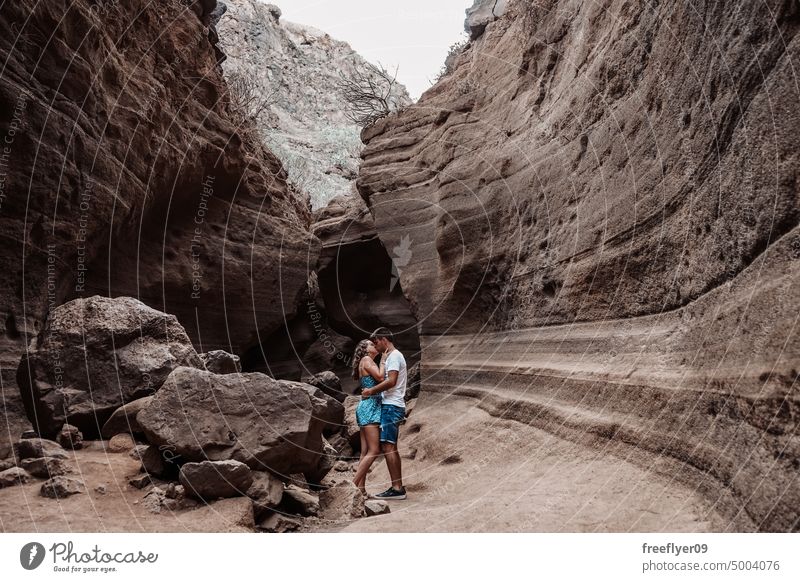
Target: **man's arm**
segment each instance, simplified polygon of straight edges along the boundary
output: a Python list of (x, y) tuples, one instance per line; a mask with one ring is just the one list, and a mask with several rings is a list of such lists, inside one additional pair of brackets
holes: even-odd
[(389, 370), (387, 379), (372, 388), (366, 389), (362, 391), (362, 396), (372, 396), (378, 394), (395, 387), (398, 379), (399, 371)]

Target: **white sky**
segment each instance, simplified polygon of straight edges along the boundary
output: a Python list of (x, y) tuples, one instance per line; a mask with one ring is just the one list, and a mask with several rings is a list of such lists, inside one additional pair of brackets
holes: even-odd
[(471, 0), (361, 0), (272, 0), (282, 11), (282, 18), (297, 23), (309, 25), (328, 33), (334, 38), (347, 42), (367, 60), (381, 63), (391, 70), (399, 64), (398, 80), (406, 86), (412, 98), (416, 100), (431, 84), (444, 62), (449, 46), (463, 37), (463, 25), (466, 9), (473, 4)]

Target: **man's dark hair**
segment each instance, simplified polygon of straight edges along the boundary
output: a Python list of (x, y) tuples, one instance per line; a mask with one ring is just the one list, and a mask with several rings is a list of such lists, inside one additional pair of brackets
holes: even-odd
[(370, 339), (374, 340), (379, 339), (387, 339), (389, 342), (394, 343), (394, 337), (392, 332), (388, 328), (384, 327), (380, 327), (373, 332)]

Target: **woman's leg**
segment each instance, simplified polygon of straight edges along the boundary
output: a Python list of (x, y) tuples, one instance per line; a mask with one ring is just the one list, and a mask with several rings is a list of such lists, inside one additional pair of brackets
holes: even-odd
[(354, 483), (363, 491), (365, 491), (366, 481), (367, 474), (374, 460), (381, 454), (380, 447), (380, 426), (376, 424), (364, 426), (361, 431), (362, 439), (366, 440), (366, 446), (362, 443), (362, 455), (354, 479)]
[[(365, 430), (366, 427), (362, 426), (359, 434), (360, 436), (360, 456), (358, 466), (360, 467), (366, 454), (367, 454), (368, 448), (367, 440)], [(354, 477), (354, 482), (357, 486), (363, 490), (366, 484), (360, 484)]]

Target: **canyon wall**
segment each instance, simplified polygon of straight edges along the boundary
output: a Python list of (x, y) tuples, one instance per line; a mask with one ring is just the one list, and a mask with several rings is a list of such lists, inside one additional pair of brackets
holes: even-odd
[(776, 0), (756, 3), (545, 0), (513, 3), (472, 30), (472, 39), (448, 74), (411, 107), (364, 130), (365, 149), (358, 184), (386, 249), (405, 243), (409, 260), (399, 277), (422, 333), (424, 388), (472, 397), (493, 414), (520, 420), (639, 461), (695, 486), (731, 518), (732, 528), (786, 531), (800, 528), (800, 440), (798, 436), (800, 348), (797, 331), (800, 296), (800, 246), (797, 133), (800, 128), (799, 90), (792, 67), (800, 55), (798, 3)]
[[(226, 74), (233, 82), (247, 85), (254, 106), (263, 108), (256, 117), (261, 137), (272, 151), (280, 158), (288, 172), (290, 181), (309, 195), (313, 208), (321, 208), (337, 196), (351, 194), (358, 170), (362, 145), (359, 135), (361, 128), (346, 116), (346, 102), (340, 86), (342, 79), (354, 79), (357, 70), (376, 83), (381, 83), (375, 73), (370, 71), (365, 60), (346, 43), (312, 27), (282, 20), (280, 7), (257, 0), (225, 0), (226, 10), (219, 20), (220, 40), (227, 58), (223, 66)], [(398, 84), (393, 95), (398, 104), (407, 104), (411, 102), (404, 85)]]
[(285, 313), (292, 314), (318, 259), (320, 243), (309, 231), (311, 216), (307, 197), (297, 194), (287, 183), (280, 161), (258, 141), (249, 139), (232, 120), (228, 90), (221, 71), (213, 19), (216, 2), (93, 2), (88, 0), (43, 2), (23, 0), (0, 7), (0, 54), (5, 65), (0, 75), (0, 133), (6, 141), (2, 161), (2, 199), (0, 229), (2, 234), (0, 300), (4, 331), (0, 344), (4, 400), (7, 414), (18, 404), (13, 376), (27, 342), (42, 326), (50, 310), (70, 298), (93, 295), (131, 295), (157, 309), (177, 315), (199, 352), (215, 348), (241, 353), (284, 324)]

